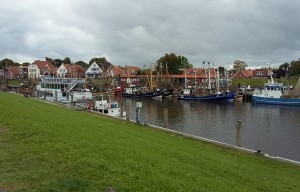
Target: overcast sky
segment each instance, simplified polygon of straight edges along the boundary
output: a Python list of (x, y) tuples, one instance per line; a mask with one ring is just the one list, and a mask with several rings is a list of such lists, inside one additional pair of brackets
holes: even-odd
[(8, 58), (21, 63), (30, 62), (39, 59), (44, 61), (46, 57), (63, 59), (68, 56), (73, 63), (80, 60), (88, 62), (95, 57), (104, 57), (114, 65), (133, 65), (138, 66), (149, 65), (150, 59), (154, 62), (167, 53), (172, 53), (185, 56), (196, 67), (203, 67), (203, 61), (218, 62), (223, 66), (231, 65), (237, 59), (245, 61), (249, 66), (259, 66), (276, 65), (300, 59), (300, 0), (167, 0), (53, 0), (0, 0), (0, 60)]

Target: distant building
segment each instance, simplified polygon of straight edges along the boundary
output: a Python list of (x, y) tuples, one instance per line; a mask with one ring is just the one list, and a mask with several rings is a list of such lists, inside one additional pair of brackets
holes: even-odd
[(72, 78), (70, 77), (77, 78), (81, 78), (85, 77), (85, 70), (81, 65), (71, 64), (61, 64), (61, 65), (57, 70), (56, 72), (58, 77), (65, 77)]
[(7, 71), (6, 78), (9, 79), (17, 79), (19, 78), (20, 66), (9, 66), (7, 69)]
[(21, 79), (26, 78), (28, 78), (28, 66), (25, 66), (21, 65), (19, 71), (19, 76)]
[(232, 78), (266, 78), (270, 77), (270, 70), (266, 69), (258, 69), (252, 70), (248, 69), (250, 70), (242, 70), (237, 72), (232, 75)]
[(29, 64), (28, 69), (28, 77), (31, 79), (40, 78), (41, 75), (55, 75), (56, 71), (56, 67), (48, 61), (42, 61), (39, 60), (35, 61), (31, 64)]
[(123, 69), (122, 67), (121, 74), (119, 70), (118, 72), (120, 77), (120, 83), (122, 87), (127, 87), (139, 85), (141, 83), (140, 80), (144, 77), (141, 75), (137, 75), (137, 73), (140, 69), (139, 67), (133, 66), (125, 66)]
[(103, 71), (96, 62), (93, 62), (90, 66), (86, 71), (85, 74), (87, 78), (100, 78), (100, 77), (103, 72)]

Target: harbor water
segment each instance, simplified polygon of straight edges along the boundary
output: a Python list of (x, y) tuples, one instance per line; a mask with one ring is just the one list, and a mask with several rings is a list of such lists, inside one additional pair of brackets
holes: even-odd
[(127, 116), (128, 119), (136, 120), (136, 102), (141, 102), (142, 106), (139, 112), (139, 120), (144, 123), (155, 125), (189, 134), (214, 140), (254, 150), (259, 150), (272, 156), (276, 156), (298, 161), (300, 161), (300, 107), (291, 107), (267, 105), (254, 105), (250, 102), (245, 102), (237, 101), (230, 103), (210, 103), (195, 101), (180, 101), (175, 97), (171, 98), (157, 99), (128, 98), (116, 97), (117, 102), (124, 102)]

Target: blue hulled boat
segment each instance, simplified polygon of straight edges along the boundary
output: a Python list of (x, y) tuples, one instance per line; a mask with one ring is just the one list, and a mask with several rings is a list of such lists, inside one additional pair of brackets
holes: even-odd
[(299, 87), (299, 79), (295, 89), (292, 89), (292, 87), (283, 85), (282, 83), (275, 83), (271, 75), (271, 80), (266, 83), (265, 86), (259, 89), (255, 89), (253, 94), (252, 101), (255, 105), (257, 103), (266, 104), (283, 105), (290, 106), (300, 106)]
[(178, 97), (179, 100), (191, 100), (198, 101), (215, 102), (226, 102), (233, 101), (235, 94), (235, 92), (227, 91), (223, 93), (219, 92), (212, 94), (200, 96), (193, 94), (193, 92), (191, 89), (187, 88), (183, 90), (183, 94)]

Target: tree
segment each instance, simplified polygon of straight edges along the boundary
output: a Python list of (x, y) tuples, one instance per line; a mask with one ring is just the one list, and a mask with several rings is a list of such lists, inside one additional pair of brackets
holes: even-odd
[(235, 60), (237, 61), (234, 61), (233, 69), (236, 71), (240, 71), (245, 69), (248, 65), (243, 61), (239, 60)]
[(57, 68), (58, 67), (64, 62), (60, 59), (54, 59), (53, 62), (54, 60), (54, 64)]
[(6, 68), (6, 67), (18, 65), (18, 64), (11, 60), (7, 58), (6, 58), (0, 61), (0, 68)]
[(46, 57), (45, 56), (45, 60), (49, 62), (53, 65), (56, 66), (55, 62), (52, 58)]
[(78, 61), (74, 63), (77, 65), (78, 65), (82, 66), (85, 70), (86, 68), (87, 70), (88, 64), (82, 61)]
[(69, 57), (66, 57), (63, 61), (64, 64), (71, 64), (71, 61)]
[(285, 62), (287, 63), (282, 64), (276, 69), (272, 70), (273, 74), (273, 75), (275, 78), (279, 78), (286, 77), (288, 73), (289, 67), (289, 63)]
[(300, 74), (300, 62), (299, 60), (297, 61), (292, 61), (290, 64), (290, 68), (287, 68), (287, 73), (288, 71), (289, 76), (296, 77), (298, 77)]
[(187, 68), (191, 68), (192, 66), (192, 64), (190, 64), (187, 58), (183, 56), (177, 56), (173, 53), (169, 53), (171, 54), (165, 54), (164, 56), (157, 60), (155, 68), (156, 71), (162, 71), (162, 73), (166, 72), (166, 71), (171, 74), (182, 74), (183, 70)]
[(21, 65), (24, 66), (29, 66), (31, 64), (29, 62), (25, 62)]

